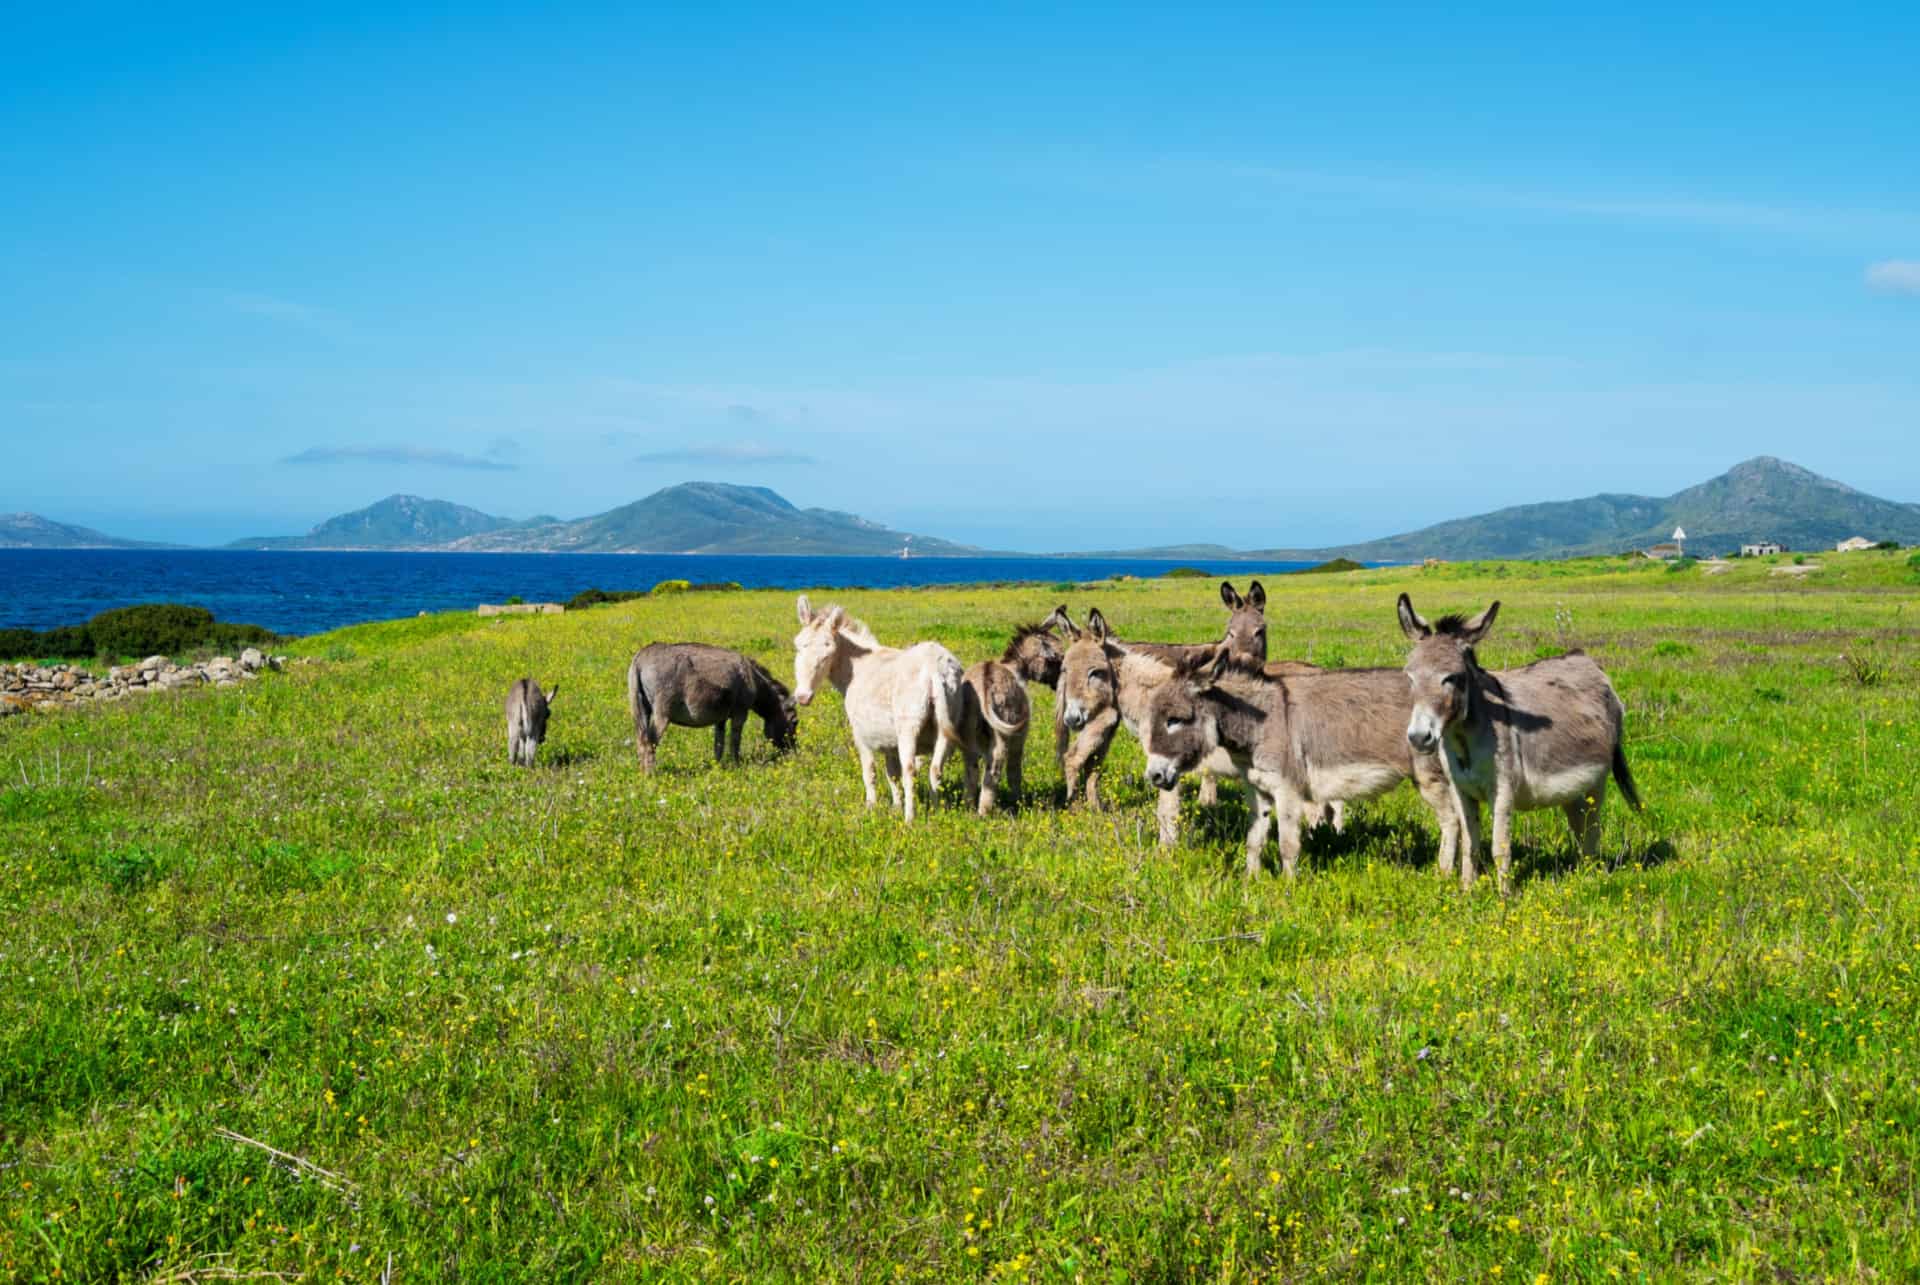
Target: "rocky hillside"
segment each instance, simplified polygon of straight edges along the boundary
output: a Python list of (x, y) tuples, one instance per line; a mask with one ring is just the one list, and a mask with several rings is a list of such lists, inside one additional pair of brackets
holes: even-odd
[(0, 514), (0, 548), (41, 548), (45, 549), (104, 548), (134, 549), (173, 547), (163, 545), (117, 538), (89, 528), (58, 522), (32, 512)]
[(800, 509), (770, 489), (709, 482), (691, 482), (669, 487), (628, 505), (576, 521), (524, 527), (462, 539), (452, 546), (460, 550), (825, 555), (892, 555), (910, 542), (914, 556), (980, 555), (982, 550), (946, 541), (903, 533), (849, 513), (817, 508)]
[(1340, 556), (1366, 561), (1410, 561), (1435, 556), (1451, 560), (1545, 558), (1618, 553), (1667, 540), (1676, 526), (1685, 527), (1689, 552), (1726, 553), (1749, 541), (1773, 540), (1790, 549), (1826, 549), (1851, 536), (1920, 544), (1920, 505), (1880, 499), (1777, 458), (1764, 456), (1745, 461), (1720, 476), (1666, 497), (1613, 494), (1516, 506), (1359, 544), (1317, 549), (1220, 550), (1218, 546), (1185, 546), (1131, 551), (1134, 556), (1320, 560)]
[[(328, 519), (301, 536), (279, 537), (251, 537), (231, 543), (230, 548), (257, 549), (367, 549), (412, 550), (431, 549), (473, 536), (523, 525), (515, 520), (492, 515), (448, 501), (395, 494), (362, 509)], [(535, 523), (553, 522), (552, 518), (536, 518)]]

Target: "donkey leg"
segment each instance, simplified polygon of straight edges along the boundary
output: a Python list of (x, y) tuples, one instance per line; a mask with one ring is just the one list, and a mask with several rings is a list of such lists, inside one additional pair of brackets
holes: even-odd
[(1458, 812), (1460, 830), (1459, 845), (1459, 877), (1462, 890), (1471, 891), (1476, 878), (1475, 860), (1482, 843), (1480, 807), (1478, 801), (1463, 796), (1459, 801)]
[(1158, 845), (1163, 848), (1174, 846), (1179, 838), (1179, 817), (1180, 795), (1177, 783), (1173, 788), (1160, 791), (1156, 803), (1156, 822)]
[(1283, 798), (1276, 800), (1274, 809), (1276, 817), (1277, 836), (1282, 872), (1289, 882), (1296, 877), (1298, 861), (1302, 846), (1302, 804), (1298, 799)]
[[(978, 813), (983, 817), (992, 815), (997, 802), (997, 782), (1003, 766), (1004, 754), (1001, 737), (995, 734), (989, 750), (985, 756), (978, 782)], [(969, 797), (973, 797), (972, 787), (969, 787)]]
[(892, 807), (900, 807), (902, 803), (902, 796), (899, 783), (901, 775), (901, 758), (898, 748), (886, 750), (883, 761)]
[(1333, 831), (1337, 835), (1344, 835), (1346, 826), (1346, 802), (1342, 800), (1335, 800), (1329, 806)]
[(930, 759), (928, 780), (930, 793), (930, 801), (937, 800), (941, 780), (945, 765), (956, 746), (944, 736), (937, 736)]
[(714, 724), (713, 731), (714, 753), (714, 759), (717, 766), (724, 763), (725, 749), (726, 721), (724, 718)]
[(1218, 803), (1218, 782), (1216, 777), (1211, 771), (1203, 770), (1200, 776), (1198, 800), (1201, 806), (1212, 807)]
[(915, 782), (918, 764), (918, 752), (920, 725), (902, 722), (896, 729), (898, 740), (898, 756), (901, 766), (901, 779), (904, 819), (909, 822), (913, 820), (917, 811)]
[(1272, 823), (1273, 801), (1267, 793), (1255, 787), (1251, 789), (1253, 805), (1253, 818), (1246, 838), (1245, 867), (1248, 877), (1254, 877), (1262, 873), (1264, 851)]
[(871, 809), (876, 805), (877, 797), (875, 782), (875, 760), (874, 751), (868, 746), (856, 740), (856, 745), (867, 808)]
[(741, 755), (741, 741), (747, 722), (747, 712), (743, 709), (733, 717), (729, 729), (729, 745), (730, 757), (735, 764), (739, 763)]
[(649, 774), (655, 770), (657, 762), (656, 752), (659, 738), (649, 722), (641, 721), (636, 728), (636, 752), (641, 769)]
[(1006, 762), (1006, 775), (1008, 790), (1014, 801), (1014, 806), (1020, 806), (1023, 796), (1023, 766), (1025, 738), (1022, 736), (1011, 741), (1007, 749)]
[(1458, 853), (1460, 828), (1459, 817), (1461, 802), (1447, 778), (1434, 772), (1423, 771), (1417, 762), (1413, 778), (1417, 790), (1433, 815), (1440, 832), (1436, 872), (1442, 878), (1454, 875)]
[(1599, 855), (1604, 784), (1592, 794), (1570, 802), (1564, 806), (1564, 811), (1578, 849), (1584, 857), (1593, 858)]
[(1498, 879), (1498, 886), (1501, 897), (1509, 896), (1512, 891), (1511, 868), (1511, 835), (1513, 812), (1513, 802), (1510, 790), (1497, 789), (1492, 807), (1493, 813), (1493, 829), (1492, 844)]

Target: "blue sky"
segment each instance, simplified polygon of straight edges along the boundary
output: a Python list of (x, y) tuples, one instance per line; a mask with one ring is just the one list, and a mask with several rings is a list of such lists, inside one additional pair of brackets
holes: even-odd
[(977, 8), (355, 6), (44, 6), (10, 13), (0, 55), (0, 504), (136, 536), (199, 542), (290, 531), (401, 490), (513, 515), (594, 513), (692, 477), (748, 482), (911, 529), (1000, 547), (1073, 548), (1191, 539), (1246, 545), (1336, 544), (1512, 503), (1613, 491), (1665, 494), (1767, 452), (1891, 498), (1920, 502), (1920, 10), (1913, 6), (1501, 8)]

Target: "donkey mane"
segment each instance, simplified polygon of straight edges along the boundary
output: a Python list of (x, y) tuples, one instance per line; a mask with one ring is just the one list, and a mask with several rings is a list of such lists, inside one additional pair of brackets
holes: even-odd
[(852, 616), (836, 604), (831, 604), (815, 612), (814, 619), (818, 620), (822, 617), (838, 612), (840, 618), (834, 628), (836, 632), (843, 633), (861, 644), (877, 647), (881, 644), (865, 622)]
[(1442, 635), (1458, 636), (1467, 632), (1468, 618), (1464, 613), (1451, 613), (1443, 616), (1432, 622), (1430, 627), (1433, 634)]
[(747, 656), (747, 662), (753, 672), (760, 681), (771, 688), (777, 695), (783, 699), (790, 697), (790, 690), (764, 666), (757, 661)]
[(1001, 660), (1011, 663), (1017, 660), (1021, 643), (1032, 637), (1041, 636), (1053, 638), (1050, 627), (1041, 623), (1025, 623), (1017, 627), (1004, 651)]

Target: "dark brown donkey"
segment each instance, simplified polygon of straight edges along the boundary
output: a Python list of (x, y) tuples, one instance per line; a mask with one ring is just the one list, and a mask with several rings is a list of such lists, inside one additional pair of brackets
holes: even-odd
[(714, 757), (719, 762), (727, 748), (738, 763), (742, 733), (749, 713), (758, 715), (776, 751), (790, 750), (796, 742), (797, 711), (788, 689), (756, 662), (737, 652), (700, 643), (653, 644), (643, 648), (631, 660), (628, 673), (629, 706), (634, 722), (637, 753), (643, 770), (653, 771), (657, 747), (669, 725), (714, 728)]
[[(1415, 751), (1441, 751), (1465, 837), (1460, 849), (1460, 877), (1463, 888), (1474, 884), (1482, 802), (1493, 806), (1493, 852), (1502, 896), (1511, 891), (1511, 821), (1513, 812), (1560, 806), (1584, 854), (1598, 855), (1606, 781), (1610, 772), (1631, 807), (1642, 806), (1623, 748), (1624, 707), (1601, 666), (1579, 650), (1510, 670), (1488, 671), (1479, 666), (1473, 649), (1490, 631), (1500, 606), (1497, 600), (1473, 620), (1453, 614), (1430, 623), (1418, 614), (1404, 592), (1397, 603), (1400, 626), (1414, 645), (1405, 670), (1412, 686), (1413, 708), (1404, 734)], [(1451, 873), (1452, 865), (1443, 846), (1441, 873)]]
[(1033, 681), (1049, 687), (1057, 685), (1063, 654), (1061, 643), (1051, 632), (1052, 617), (1047, 622), (1019, 626), (999, 660), (983, 660), (965, 669), (961, 713), (956, 720), (965, 768), (965, 788), (969, 799), (977, 796), (979, 815), (990, 815), (997, 801), (996, 784), (1004, 771), (1009, 790), (1018, 801), (1022, 791), (1022, 767), (1032, 708), (1024, 684)]

